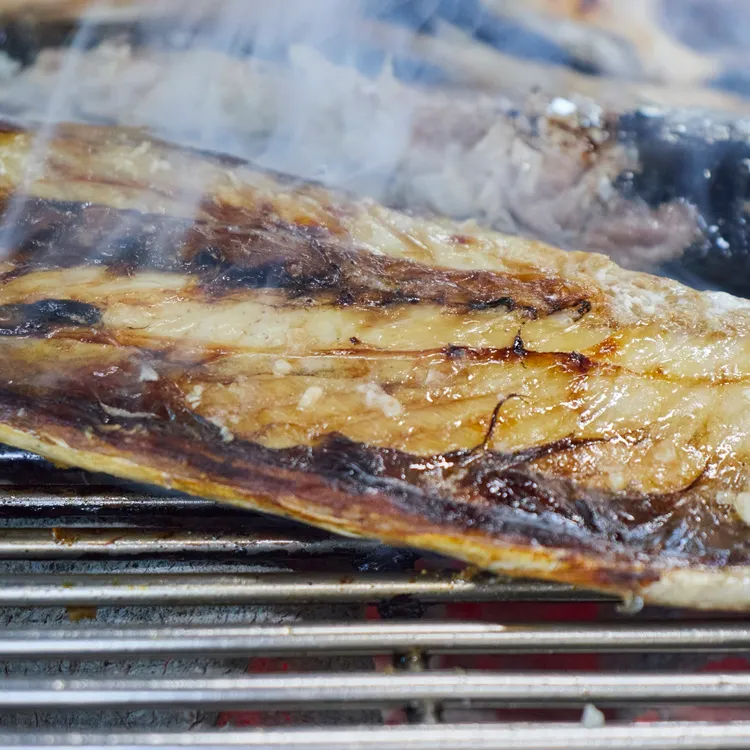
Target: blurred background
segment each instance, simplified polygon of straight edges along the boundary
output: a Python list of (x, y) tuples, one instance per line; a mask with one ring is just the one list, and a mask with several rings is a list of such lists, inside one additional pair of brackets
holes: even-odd
[(174, 142), (253, 160), (258, 165), (372, 197), (403, 210), (473, 222), (569, 248), (605, 253), (626, 267), (672, 276), (695, 286), (750, 295), (750, 236), (747, 225), (750, 190), (750, 2), (739, 0), (281, 0), (155, 0), (148, 2), (77, 0), (0, 0), (0, 116), (25, 124), (54, 123), (65, 120), (144, 127)]
[[(215, 151), (376, 199), (404, 211), (470, 222), (573, 249), (603, 252), (628, 268), (665, 274), (694, 285), (750, 296), (750, 65), (750, 0), (152, 0), (144, 3), (77, 0), (0, 0), (0, 118), (40, 128), (40, 153), (58, 121), (139, 127), (188, 147)], [(513, 623), (592, 623), (611, 619), (644, 625), (670, 617), (688, 622), (697, 616), (679, 611), (616, 612), (611, 602), (450, 602), (427, 607), (405, 596), (385, 606), (212, 608), (102, 607), (98, 610), (0, 608), (0, 621), (9, 627), (46, 625), (96, 617), (98, 624), (355, 622), (419, 619)], [(494, 670), (746, 672), (750, 669), (745, 653), (543, 654), (438, 656), (431, 667)], [(62, 723), (47, 714), (23, 712), (3, 719), (5, 728), (212, 728), (321, 723), (321, 715), (262, 714), (254, 711), (197, 712), (161, 717), (154, 712), (124, 711), (109, 715), (82, 713)], [(134, 677), (219, 676), (341, 669), (395, 669), (391, 657), (316, 657), (224, 660), (145, 659), (126, 664), (125, 673)], [(280, 570), (389, 574), (436, 565), (409, 552), (378, 551), (364, 560), (304, 559), (304, 566), (282, 560)], [(748, 719), (747, 707), (673, 707), (609, 711), (606, 719)], [(3, 664), (7, 676), (121, 676), (119, 663), (65, 662), (59, 669), (34, 663)], [(112, 572), (112, 565), (22, 560), (5, 570), (20, 575)], [(462, 708), (444, 720), (579, 719), (580, 710), (524, 713)], [(185, 560), (125, 561), (116, 572), (182, 573), (196, 570)], [(410, 719), (402, 712), (376, 711), (324, 716), (329, 723), (400, 723)], [(204, 572), (267, 573), (267, 561), (232, 561), (228, 569), (211, 563)], [(88, 498), (83, 506), (105, 525), (107, 516)], [(145, 506), (143, 523), (154, 524), (154, 511)], [(205, 521), (190, 505), (185, 519)], [(85, 477), (81, 496), (96, 492)], [(7, 501), (10, 528), (19, 522)], [(174, 529), (173, 510), (161, 522)]]

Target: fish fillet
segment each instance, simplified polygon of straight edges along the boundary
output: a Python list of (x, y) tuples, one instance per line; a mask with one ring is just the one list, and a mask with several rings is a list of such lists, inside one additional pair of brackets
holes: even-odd
[(130, 129), (63, 126), (48, 143), (32, 132), (6, 127), (0, 135), (0, 184), (5, 216), (0, 291), (0, 441), (69, 465), (175, 489), (294, 519), (335, 531), (446, 553), (493, 571), (556, 580), (675, 606), (750, 609), (750, 303), (717, 293), (700, 293), (666, 279), (624, 271), (601, 255), (569, 252), (462, 224), (398, 214), (375, 203), (254, 169), (247, 164), (170, 146)]

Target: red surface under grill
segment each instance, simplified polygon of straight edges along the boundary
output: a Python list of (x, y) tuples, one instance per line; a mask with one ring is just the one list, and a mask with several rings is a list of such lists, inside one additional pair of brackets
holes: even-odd
[[(429, 667), (436, 669), (467, 669), (500, 672), (538, 671), (543, 672), (603, 672), (624, 667), (633, 670), (653, 667), (654, 658), (631, 654), (614, 658), (610, 655), (591, 653), (581, 654), (556, 653), (552, 654), (530, 654), (438, 655), (430, 658)], [(513, 624), (554, 622), (579, 623), (597, 623), (610, 616), (612, 607), (588, 602), (555, 603), (527, 602), (467, 602), (443, 605), (430, 611), (430, 615), (444, 621)], [(641, 723), (671, 721), (750, 721), (750, 707), (667, 706), (643, 710), (634, 714), (632, 710), (601, 709), (608, 722), (626, 719)], [(477, 709), (470, 713), (471, 720), (513, 722), (577, 721), (582, 713), (578, 709), (515, 708), (511, 709)], [(224, 728), (292, 726), (297, 722), (293, 712), (230, 711), (220, 713), (216, 726)], [(750, 660), (741, 656), (704, 656), (673, 654), (669, 659), (672, 670), (682, 659), (685, 670), (721, 673), (750, 671)], [(288, 658), (255, 658), (248, 663), (248, 674), (284, 673), (300, 668), (300, 662), (290, 665)], [(389, 726), (410, 723), (409, 714), (403, 708), (383, 711), (383, 722)], [(393, 672), (394, 658), (387, 656), (375, 656), (373, 661), (376, 671)], [(695, 613), (684, 611), (670, 611), (670, 618), (688, 621), (699, 618)], [(368, 620), (382, 620), (377, 606), (369, 605), (363, 616)]]

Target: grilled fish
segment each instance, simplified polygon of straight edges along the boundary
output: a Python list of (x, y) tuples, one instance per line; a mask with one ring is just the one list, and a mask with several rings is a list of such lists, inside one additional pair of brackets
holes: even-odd
[(52, 137), (7, 126), (0, 134), (0, 189), (4, 205), (0, 294), (0, 441), (64, 464), (169, 488), (291, 518), (331, 530), (446, 553), (492, 571), (557, 580), (671, 605), (750, 609), (750, 303), (719, 293), (700, 293), (672, 281), (623, 270), (601, 255), (565, 251), (468, 225), (404, 215), (368, 201), (256, 169), (239, 161), (171, 146), (133, 129), (61, 126)]

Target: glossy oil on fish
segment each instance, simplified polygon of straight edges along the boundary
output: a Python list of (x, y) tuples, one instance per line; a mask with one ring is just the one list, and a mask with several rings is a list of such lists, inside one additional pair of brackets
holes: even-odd
[(492, 571), (551, 579), (673, 605), (750, 609), (750, 304), (719, 293), (700, 293), (669, 280), (623, 271), (603, 256), (563, 251), (467, 225), (402, 215), (373, 203), (254, 169), (246, 164), (169, 146), (129, 129), (66, 126), (49, 142), (43, 168), (31, 163), (33, 134), (8, 127), (0, 136), (0, 187), (5, 205), (4, 258), (0, 267), (0, 441), (70, 465), (212, 498), (349, 534), (446, 553)]

